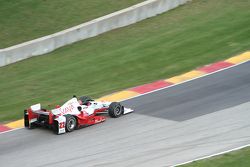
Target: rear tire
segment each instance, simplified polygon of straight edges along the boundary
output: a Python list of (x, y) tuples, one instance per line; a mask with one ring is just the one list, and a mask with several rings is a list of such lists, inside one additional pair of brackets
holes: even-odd
[(66, 124), (65, 128), (67, 132), (71, 132), (75, 130), (77, 126), (77, 121), (75, 117), (70, 115), (66, 115)]
[(124, 109), (120, 103), (116, 102), (112, 102), (109, 107), (108, 112), (110, 117), (114, 118), (118, 118), (119, 117), (123, 114), (124, 110)]
[(28, 128), (29, 126), (29, 122), (27, 110), (24, 110), (24, 127)]
[(59, 124), (58, 126), (58, 121), (54, 120), (53, 123), (52, 127), (53, 131), (55, 134), (59, 134), (59, 126), (58, 128)]

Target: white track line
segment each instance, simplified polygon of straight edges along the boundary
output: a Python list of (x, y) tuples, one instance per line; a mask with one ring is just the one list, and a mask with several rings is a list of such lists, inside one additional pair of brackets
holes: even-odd
[(228, 150), (213, 154), (199, 158), (192, 160), (177, 164), (176, 164), (170, 167), (173, 167), (183, 165), (194, 162), (195, 161), (197, 161), (213, 157), (219, 155), (220, 155), (233, 151), (239, 150), (244, 148), (250, 146), (250, 144), (246, 144), (248, 145), (245, 145), (238, 147)]
[[(241, 65), (250, 61), (250, 60), (248, 60), (243, 62), (242, 62), (238, 64), (232, 65), (232, 66), (221, 69), (214, 72), (209, 73), (193, 78), (190, 79), (179, 83), (175, 84), (165, 87), (154, 90), (146, 93), (140, 94), (136, 96), (132, 97), (122, 100), (120, 101), (125, 101), (131, 99), (145, 95), (158, 91), (169, 88), (183, 84), (197, 79), (202, 78), (206, 76), (207, 76), (223, 71), (237, 66)], [(125, 89), (128, 90), (130, 89)], [(177, 76), (179, 76), (178, 74)]]
[(6, 133), (11, 132), (17, 130), (25, 128), (23, 127), (19, 128), (11, 129), (7, 131), (0, 132), (0, 135)]

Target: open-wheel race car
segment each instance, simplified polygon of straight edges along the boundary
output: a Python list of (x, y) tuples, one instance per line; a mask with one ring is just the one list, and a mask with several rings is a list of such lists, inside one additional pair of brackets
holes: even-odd
[(102, 122), (106, 120), (106, 116), (102, 114), (107, 114), (113, 118), (117, 118), (125, 114), (133, 112), (133, 110), (129, 108), (126, 108), (118, 102), (95, 101), (90, 98), (86, 96), (79, 97), (73, 96), (73, 98), (69, 100), (61, 106), (57, 105), (54, 109), (50, 110), (42, 108), (41, 104), (37, 104), (33, 105), (24, 111), (24, 127), (31, 129), (41, 126), (46, 127), (53, 129), (56, 134), (60, 134), (68, 132), (71, 132), (76, 129), (80, 127), (92, 125)]

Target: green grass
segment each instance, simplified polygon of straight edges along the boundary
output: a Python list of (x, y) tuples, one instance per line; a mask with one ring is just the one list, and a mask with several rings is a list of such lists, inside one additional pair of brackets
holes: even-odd
[(194, 0), (188, 4), (166, 13), (130, 26), (112, 31), (59, 49), (49, 54), (32, 58), (4, 67), (0, 68), (0, 122), (4, 122), (17, 119), (22, 117), (23, 109), (34, 103), (40, 102), (45, 105), (59, 103), (63, 102), (74, 94), (79, 95), (88, 95), (95, 98), (116, 91), (157, 80), (167, 78), (193, 69), (197, 67), (230, 57), (250, 49), (250, 0)]
[(198, 161), (185, 165), (181, 166), (184, 167), (249, 167), (250, 165), (250, 147), (248, 147), (241, 150), (236, 151), (228, 153), (218, 156), (213, 157), (208, 159)]
[(51, 34), (82, 23), (96, 18), (113, 12), (133, 5), (145, 0), (9, 0), (0, 0), (0, 48), (3, 48), (17, 44), (40, 37)]

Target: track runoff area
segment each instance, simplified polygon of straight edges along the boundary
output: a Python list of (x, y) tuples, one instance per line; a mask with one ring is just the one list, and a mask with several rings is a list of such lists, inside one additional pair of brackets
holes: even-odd
[[(186, 77), (184, 74), (170, 79), (177, 82), (163, 87), (159, 86), (160, 81), (131, 89), (105, 97), (111, 99), (116, 96), (118, 100), (120, 99), (124, 105), (135, 109), (135, 113), (127, 115), (118, 119), (109, 119), (104, 123), (79, 130), (68, 134), (57, 136), (50, 131), (45, 129), (40, 129), (30, 130), (22, 129), (0, 134), (0, 161), (3, 166), (18, 166), (22, 164), (26, 166), (67, 166), (71, 165), (98, 166), (173, 166), (225, 152), (246, 146), (250, 143), (250, 138), (249, 134), (250, 128), (250, 83), (250, 54), (248, 52), (224, 61), (200, 68), (198, 71), (208, 72), (202, 75), (191, 78)], [(132, 91), (136, 92), (132, 97), (126, 96)], [(128, 100), (121, 100), (125, 98)]]

